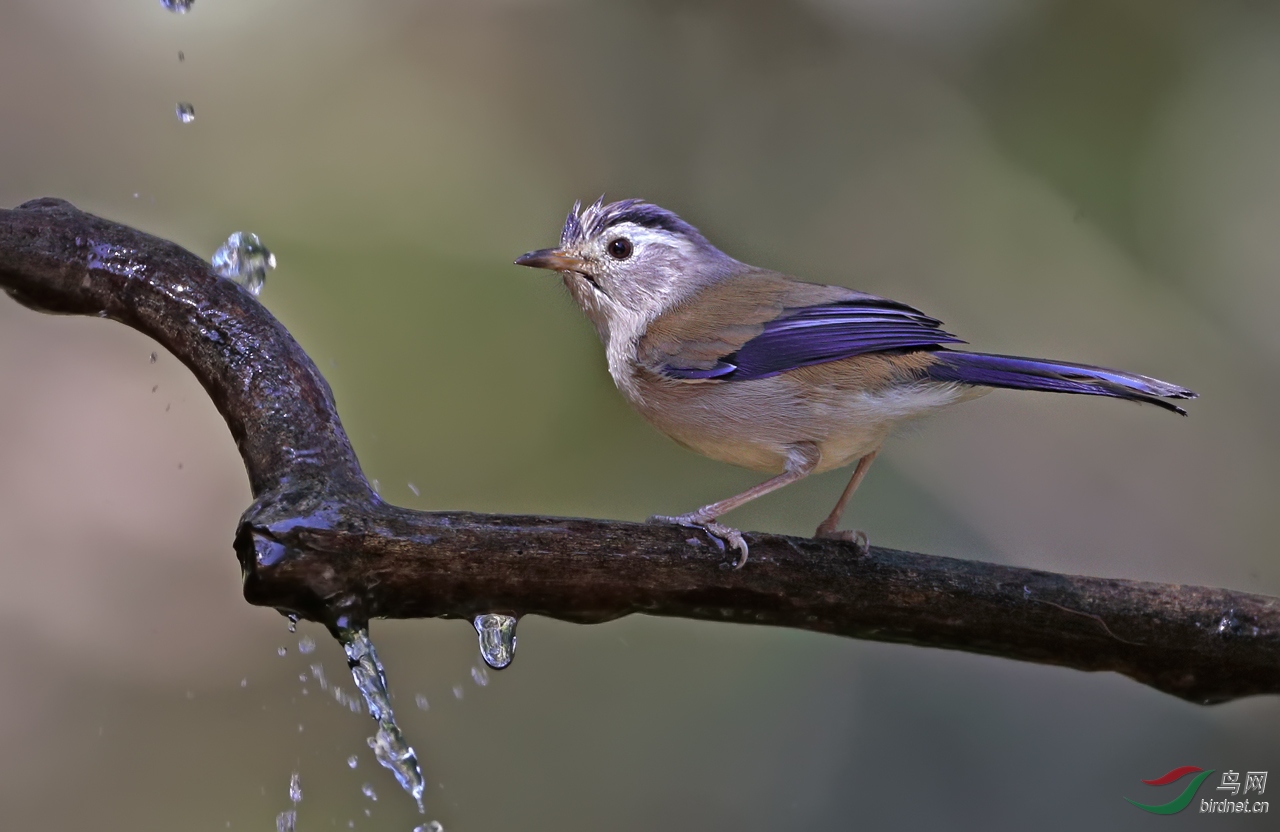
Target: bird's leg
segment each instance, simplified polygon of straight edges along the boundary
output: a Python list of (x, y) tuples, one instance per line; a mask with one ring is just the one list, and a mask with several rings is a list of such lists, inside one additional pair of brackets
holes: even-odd
[(739, 494), (702, 507), (696, 511), (677, 516), (655, 516), (648, 519), (653, 523), (670, 523), (703, 530), (742, 553), (734, 568), (741, 568), (748, 558), (748, 547), (740, 531), (716, 522), (716, 518), (757, 498), (804, 478), (816, 468), (821, 455), (816, 445), (804, 441), (791, 447), (784, 472)]
[(855, 544), (861, 554), (866, 554), (870, 547), (865, 532), (850, 530), (837, 530), (838, 526), (848, 501), (859, 486), (877, 455), (878, 449), (860, 458), (849, 482), (830, 514), (818, 527), (815, 533), (815, 538), (844, 540)]

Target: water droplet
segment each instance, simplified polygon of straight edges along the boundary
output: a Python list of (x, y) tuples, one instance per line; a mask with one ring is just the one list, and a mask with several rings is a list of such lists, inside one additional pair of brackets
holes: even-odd
[(460, 700), (463, 698), (464, 692), (462, 685), (455, 685), (452, 690), (454, 695), (456, 699)]
[(150, 355), (149, 363), (154, 364), (158, 361), (158, 354), (153, 351)]
[(407, 483), (409, 489), (415, 497), (420, 496), (420, 492), (417, 486), (411, 481)]
[(361, 788), (362, 793), (368, 798), (373, 801), (377, 801), (377, 795), (370, 783), (365, 783)]
[(283, 657), (287, 655), (287, 648), (281, 645), (277, 650), (278, 656)]
[(279, 813), (276, 820), (277, 832), (295, 832), (296, 826), (296, 811), (290, 810)]
[(311, 654), (316, 648), (316, 642), (309, 636), (304, 636), (298, 643), (298, 649), (303, 654)]
[(188, 102), (179, 102), (176, 107), (176, 117), (184, 124), (192, 123), (195, 119), (195, 110), (193, 105)]
[(508, 666), (513, 660), (517, 642), (516, 633), (517, 618), (509, 615), (495, 614), (485, 614), (476, 617), (472, 622), (478, 634), (480, 653), (486, 664), (495, 669), (502, 669)]
[(353, 769), (357, 768), (358, 764), (358, 758), (355, 754), (348, 757), (347, 762), (349, 768)]
[(426, 824), (416, 827), (412, 832), (443, 832), (443, 825), (439, 822), (434, 820)]
[(243, 688), (247, 688), (248, 682), (248, 681), (247, 677), (241, 679), (240, 686)]
[(267, 272), (276, 267), (276, 258), (261, 242), (257, 235), (246, 232), (234, 232), (214, 254), (211, 262), (215, 273), (243, 286), (256, 297), (260, 292), (265, 282)]
[(186, 14), (194, 4), (195, 0), (160, 0), (161, 4), (166, 10), (179, 14)]
[(298, 616), (291, 613), (287, 614), (288, 624), (288, 631), (291, 633), (296, 633), (296, 629), (298, 620)]
[(178, 58), (179, 62), (184, 62), (185, 60), (185, 55), (183, 51), (179, 50), (178, 54)]
[(322, 690), (327, 690), (328, 686), (322, 664), (316, 663), (310, 666), (312, 676), (317, 682)]
[(376, 478), (372, 480), (372, 486), (373, 490), (376, 494), (380, 494), (380, 481)]
[(480, 667), (473, 666), (471, 670), (471, 675), (474, 682), (479, 686), (487, 686), (489, 679), (487, 671)]
[(289, 797), (291, 802), (296, 805), (302, 801), (302, 791), (300, 785), (300, 777), (299, 773), (295, 771), (291, 776), (289, 786)]
[(308, 677), (306, 673), (302, 673), (300, 674), (299, 675), (299, 681), (304, 683), (307, 681)]
[(379, 763), (393, 773), (401, 787), (416, 800), (420, 813), (425, 811), (422, 800), (425, 784), (414, 750), (406, 741), (397, 724), (391, 707), (384, 669), (369, 638), (367, 629), (342, 629), (339, 634), (353, 678), (364, 699), (365, 705), (378, 724), (376, 735), (367, 739)]
[(415, 703), (418, 708), (423, 711), (427, 711), (429, 708), (428, 698), (423, 694), (419, 693), (415, 695)]

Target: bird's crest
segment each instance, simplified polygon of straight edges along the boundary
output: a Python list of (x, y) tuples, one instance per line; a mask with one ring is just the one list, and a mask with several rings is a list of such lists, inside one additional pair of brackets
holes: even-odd
[(648, 228), (660, 229), (684, 236), (694, 241), (705, 242), (705, 239), (697, 229), (672, 212), (639, 199), (627, 199), (605, 205), (603, 195), (583, 211), (580, 202), (576, 202), (566, 218), (561, 237), (561, 246), (566, 248), (602, 234), (610, 227), (626, 222)]

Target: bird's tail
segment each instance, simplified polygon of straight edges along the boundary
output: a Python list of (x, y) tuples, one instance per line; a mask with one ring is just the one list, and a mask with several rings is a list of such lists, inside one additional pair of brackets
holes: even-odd
[(1194, 399), (1197, 394), (1187, 389), (1149, 377), (1095, 366), (1013, 356), (973, 353), (940, 349), (933, 354), (937, 360), (926, 371), (929, 378), (934, 380), (992, 387), (1105, 396), (1153, 404), (1185, 416), (1186, 412), (1180, 407), (1163, 399)]

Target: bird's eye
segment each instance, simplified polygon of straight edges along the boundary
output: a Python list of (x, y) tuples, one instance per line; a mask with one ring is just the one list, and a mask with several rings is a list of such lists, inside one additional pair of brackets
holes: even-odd
[(627, 259), (633, 253), (633, 246), (630, 240), (620, 237), (612, 240), (608, 245), (607, 251), (614, 259), (621, 260)]

